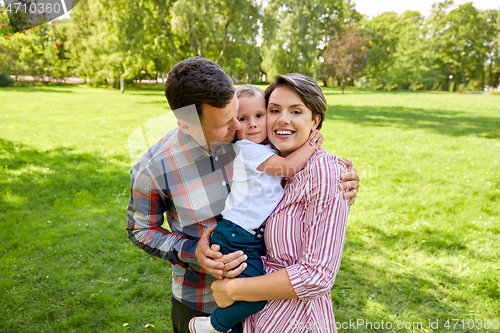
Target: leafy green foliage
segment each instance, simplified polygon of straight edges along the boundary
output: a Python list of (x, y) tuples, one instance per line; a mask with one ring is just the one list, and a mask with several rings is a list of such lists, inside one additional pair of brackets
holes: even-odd
[(460, 84), (460, 90), (482, 90), (485, 84), (486, 68), (490, 64), (491, 71), (487, 74), (491, 79), (490, 86), (500, 85), (494, 66), (498, 61), (498, 37), (500, 33), (497, 19), (499, 11), (492, 10), (482, 12), (473, 7), (472, 3), (463, 4), (452, 10), (453, 1), (448, 0), (434, 5), (432, 13), (429, 17), (423, 17), (417, 12), (406, 12), (401, 15), (388, 12), (369, 20), (365, 19), (358, 25), (358, 29), (365, 31), (371, 36), (366, 74), (370, 85), (377, 89), (384, 88), (388, 90), (399, 88), (415, 90), (420, 89), (439, 89), (448, 90), (453, 81), (453, 86)]
[(14, 81), (7, 73), (1, 73), (0, 71), (0, 87), (5, 87), (15, 82)]
[(275, 75), (293, 72), (297, 72), (316, 77), (319, 60), (328, 41), (335, 38), (336, 33), (348, 26), (352, 26), (362, 16), (355, 10), (352, 1), (318, 1), (313, 3), (309, 0), (297, 0), (292, 3), (285, 1), (273, 1), (266, 7), (263, 22), (263, 42), (261, 46), (262, 64), (262, 69), (267, 73), (268, 81), (272, 81)]
[(409, 11), (399, 15), (390, 11), (370, 19), (361, 17), (352, 1), (330, 0), (259, 1), (255, 0), (145, 0), (137, 2), (121, 0), (113, 1), (83, 0), (73, 9), (70, 20), (58, 20), (37, 28), (14, 34), (6, 13), (0, 13), (0, 21), (4, 27), (0, 28), (0, 72), (17, 75), (60, 77), (75, 75), (85, 79), (91, 85), (117, 87), (119, 82), (164, 77), (170, 68), (180, 60), (193, 56), (203, 56), (216, 62), (238, 82), (259, 82), (264, 73), (269, 82), (278, 74), (298, 72), (329, 82), (334, 75), (328, 64), (341, 62), (342, 56), (328, 56), (328, 46), (347, 29), (353, 28), (362, 35), (371, 37), (367, 47), (361, 45), (355, 53), (367, 51), (367, 65), (364, 71), (358, 70), (345, 81), (351, 85), (363, 76), (368, 86), (375, 89), (445, 90), (482, 90), (485, 86), (496, 87), (500, 86), (500, 10), (479, 11), (470, 3), (453, 8), (453, 1), (449, 0), (434, 4), (432, 14), (425, 18), (420, 13)]
[[(447, 8), (454, 2), (450, 1), (446, 1), (441, 5), (436, 5), (431, 16), (427, 22), (429, 29), (427, 33), (431, 40), (431, 47), (436, 53), (444, 75), (454, 75), (454, 81), (465, 84), (473, 79), (478, 79), (483, 77), (484, 71), (484, 67), (487, 55), (491, 50), (491, 43), (497, 32), (487, 21), (482, 13), (473, 7), (472, 3), (464, 4), (446, 14)], [(481, 89), (485, 85), (481, 82), (477, 87), (471, 87)]]
[(365, 19), (360, 22), (360, 29), (364, 30), (370, 35), (368, 56), (368, 63), (365, 72), (369, 80), (371, 86), (377, 89), (387, 86), (388, 80), (387, 73), (393, 61), (393, 56), (397, 46), (399, 33), (398, 14), (391, 12), (386, 12), (369, 20)]
[(10, 21), (8, 16), (8, 12), (6, 10), (5, 6), (0, 5), (0, 39), (5, 39), (5, 37), (9, 38), (15, 31), (14, 27), (10, 25)]
[(29, 75), (37, 77), (49, 76), (52, 77), (64, 77), (68, 75), (68, 52), (66, 48), (66, 43), (65, 33), (67, 26), (67, 21), (59, 21), (60, 24), (54, 24), (38, 26), (31, 29), (23, 33), (18, 33), (13, 35), (7, 39), (0, 39), (0, 53), (3, 55), (0, 59), (0, 68), (13, 75)]

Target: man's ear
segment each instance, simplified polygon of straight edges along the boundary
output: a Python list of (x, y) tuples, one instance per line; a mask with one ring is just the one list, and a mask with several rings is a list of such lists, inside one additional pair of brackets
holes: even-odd
[(183, 133), (187, 135), (191, 135), (191, 132), (192, 126), (190, 123), (183, 119), (179, 119), (177, 122), (177, 124), (179, 128), (182, 132)]

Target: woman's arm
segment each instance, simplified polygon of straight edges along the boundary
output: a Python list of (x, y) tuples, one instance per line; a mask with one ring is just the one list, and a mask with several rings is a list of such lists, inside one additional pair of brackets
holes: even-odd
[(341, 171), (338, 162), (334, 163), (333, 159), (329, 157), (316, 162), (310, 176), (306, 190), (306, 211), (302, 243), (303, 247), (301, 257), (298, 263), (276, 272), (266, 275), (257, 277), (217, 281), (212, 284), (213, 294), (219, 306), (223, 307), (231, 305), (234, 301), (241, 300), (250, 301), (291, 299), (295, 298), (312, 299), (322, 296), (331, 289), (340, 265), (341, 258), (345, 237), (345, 230), (349, 208), (347, 201), (343, 198), (336, 185)]
[(285, 157), (283, 157), (276, 155), (272, 156), (257, 167), (257, 170), (280, 177), (291, 177), (297, 173), (307, 162), (314, 153), (321, 145), (323, 137), (320, 131), (313, 131), (306, 142), (299, 148), (292, 153)]
[(246, 301), (253, 302), (272, 299), (275, 300), (280, 300), (297, 298), (286, 269), (282, 269), (273, 273), (261, 276), (249, 278), (240, 278), (219, 280), (212, 283), (212, 288), (214, 297), (219, 307), (225, 307), (229, 306), (236, 301)]
[(345, 166), (341, 164), (337, 157), (329, 154), (321, 157), (311, 166), (307, 184), (305, 188), (305, 200), (304, 235), (302, 239), (302, 251), (300, 260), (297, 264), (287, 267), (288, 274), (297, 296), (301, 299), (313, 299), (323, 296), (331, 290), (340, 266), (345, 238), (347, 219), (349, 212), (348, 201), (344, 199), (337, 186), (341, 172), (345, 171)]

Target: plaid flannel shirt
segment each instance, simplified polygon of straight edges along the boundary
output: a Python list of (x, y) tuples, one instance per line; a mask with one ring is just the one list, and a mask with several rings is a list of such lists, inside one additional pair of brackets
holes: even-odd
[[(130, 241), (148, 253), (169, 261), (173, 264), (172, 294), (178, 300), (193, 309), (207, 313), (213, 312), (217, 307), (212, 295), (211, 284), (216, 279), (200, 268), (195, 257), (195, 250), (200, 237), (206, 228), (220, 221), (232, 179), (232, 164), (235, 154), (232, 144), (221, 145), (215, 154), (202, 147), (191, 137), (184, 134), (177, 128), (167, 134), (146, 152), (131, 170), (131, 195), (127, 210), (128, 223), (127, 228)], [(163, 228), (165, 214), (169, 229)]]

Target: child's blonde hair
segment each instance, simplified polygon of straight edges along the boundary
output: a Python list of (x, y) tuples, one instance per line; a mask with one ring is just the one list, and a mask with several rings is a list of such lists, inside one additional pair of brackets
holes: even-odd
[(236, 95), (238, 98), (241, 97), (253, 97), (258, 94), (262, 95), (262, 97), (265, 97), (265, 94), (263, 90), (258, 87), (254, 86), (255, 85), (245, 84), (247, 85), (243, 85), (236, 88)]

